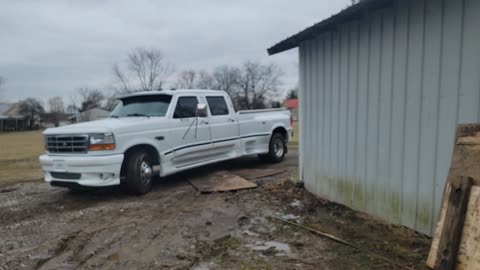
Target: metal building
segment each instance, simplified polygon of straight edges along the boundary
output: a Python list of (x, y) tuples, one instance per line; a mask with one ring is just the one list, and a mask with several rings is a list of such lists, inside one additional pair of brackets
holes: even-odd
[(279, 43), (268, 50), (271, 55), (299, 46), (300, 80), (300, 155), (301, 176), (308, 190), (324, 198), (347, 205), (394, 223), (403, 225), (431, 235), (435, 225), (452, 154), (456, 124), (480, 121), (480, 0), (365, 0)]

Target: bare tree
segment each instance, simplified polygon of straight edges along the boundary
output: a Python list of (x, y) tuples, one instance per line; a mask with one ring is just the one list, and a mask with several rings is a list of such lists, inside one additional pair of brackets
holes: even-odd
[(34, 128), (34, 124), (40, 115), (44, 113), (45, 111), (41, 102), (34, 98), (28, 98), (19, 102), (19, 113), (27, 117), (29, 121), (29, 128), (32, 129)]
[(113, 111), (114, 108), (118, 105), (119, 101), (119, 100), (114, 97), (114, 95), (110, 96), (105, 98), (105, 102), (104, 109), (108, 111)]
[(113, 70), (114, 76), (122, 87), (122, 91), (127, 92), (138, 90), (150, 91), (157, 90), (162, 90), (166, 81), (173, 71), (173, 67), (165, 60), (162, 52), (157, 49), (135, 48), (128, 56), (127, 67), (128, 73), (124, 73), (118, 64), (114, 65)]
[(241, 75), (241, 72), (239, 68), (223, 65), (225, 66), (220, 66), (215, 69), (212, 75), (213, 81), (213, 88), (217, 90), (221, 90), (226, 91), (229, 95), (234, 96), (238, 90), (238, 86)]
[(61, 97), (57, 96), (56, 97), (50, 98), (48, 101), (50, 112), (59, 113), (64, 113), (65, 109), (63, 100)]
[(121, 86), (121, 90), (118, 92), (129, 92), (130, 87), (129, 87), (127, 78), (125, 76), (118, 65), (119, 64), (114, 64), (113, 68), (113, 72), (116, 79), (120, 82)]
[(176, 88), (181, 89), (192, 89), (196, 87), (197, 76), (197, 72), (195, 70), (189, 69), (191, 70), (185, 70), (179, 73), (176, 84)]
[(79, 112), (78, 111), (81, 105), (79, 94), (78, 94), (81, 88), (78, 89), (73, 91), (72, 91), (69, 98), (70, 102), (68, 106), (67, 107), (67, 113)]
[(212, 76), (208, 71), (204, 70), (197, 71), (192, 69), (188, 70), (184, 70), (179, 74), (177, 79), (176, 88), (181, 89), (211, 89), (214, 84), (214, 80)]
[(56, 126), (59, 126), (59, 124), (62, 119), (66, 119), (65, 113), (65, 109), (63, 100), (61, 97), (57, 96), (49, 99), (48, 102), (50, 110), (50, 111), (48, 115), (49, 120)]
[(82, 112), (95, 108), (101, 108), (102, 106), (102, 102), (104, 101), (105, 97), (101, 91), (94, 89), (82, 88), (78, 90), (78, 91), (81, 101), (80, 100), (80, 105), (78, 108), (79, 111)]
[(241, 74), (239, 80), (239, 85), (240, 91), (236, 97), (234, 98), (237, 104), (237, 107), (243, 109), (252, 109), (265, 108), (265, 100), (272, 97), (279, 90), (278, 88), (281, 83), (280, 78), (283, 73), (279, 67), (273, 64), (266, 65), (256, 62), (252, 62), (248, 61), (242, 67)]
[(213, 78), (207, 71), (203, 70), (199, 72), (198, 73), (198, 79), (195, 85), (195, 88), (200, 89), (212, 89), (214, 82)]

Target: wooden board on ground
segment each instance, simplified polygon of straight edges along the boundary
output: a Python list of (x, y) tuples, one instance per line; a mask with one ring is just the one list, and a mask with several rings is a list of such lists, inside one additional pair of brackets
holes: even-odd
[(246, 179), (252, 180), (253, 179), (257, 179), (276, 175), (285, 172), (285, 170), (281, 169), (242, 169), (238, 170), (235, 170), (232, 172)]
[(198, 190), (203, 193), (220, 192), (231, 191), (236, 190), (249, 189), (257, 187), (257, 185), (239, 176), (228, 171), (220, 171), (196, 177), (192, 176), (187, 180)]
[[(457, 133), (457, 139), (452, 159), (452, 163), (447, 181), (451, 181), (457, 177), (462, 176), (473, 177), (474, 183), (471, 192), (464, 224), (457, 261), (457, 269), (461, 270), (480, 269), (480, 173), (480, 125), (465, 125), (458, 128)], [(430, 252), (427, 261), (427, 266), (434, 268), (437, 258), (438, 248), (446, 214), (447, 202), (444, 198), (448, 198), (451, 191), (450, 188), (446, 188), (443, 201), (441, 206), (439, 220), (434, 235)]]
[[(461, 240), (459, 253), (457, 259), (457, 269), (462, 270), (475, 269), (479, 269), (480, 265), (480, 186), (474, 186), (471, 191), (469, 203), (464, 224), (463, 234)], [(430, 268), (434, 268), (441, 231), (442, 231), (446, 213), (446, 200), (441, 207), (440, 220), (436, 229), (432, 243), (432, 247), (429, 256), (427, 260), (427, 264)], [(446, 192), (447, 196), (450, 192), (449, 188)]]

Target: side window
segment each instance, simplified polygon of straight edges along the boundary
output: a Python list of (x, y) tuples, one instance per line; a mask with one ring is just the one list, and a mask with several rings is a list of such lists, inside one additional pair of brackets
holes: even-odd
[(206, 97), (210, 111), (213, 116), (227, 115), (229, 114), (229, 110), (224, 98), (225, 97), (220, 96), (218, 97)]
[(198, 101), (196, 97), (179, 97), (176, 106), (174, 113), (174, 118), (188, 118), (195, 117), (197, 108)]

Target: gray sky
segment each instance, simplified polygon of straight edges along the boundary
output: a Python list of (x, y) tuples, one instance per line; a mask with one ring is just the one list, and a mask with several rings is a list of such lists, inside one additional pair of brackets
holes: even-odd
[[(42, 1), (11, 0), (2, 2), (0, 10), (0, 31), (2, 37), (0, 44), (0, 72), (7, 80), (4, 97), (12, 101), (33, 96), (45, 101), (50, 97), (58, 95), (64, 97), (66, 105), (71, 92), (80, 87), (108, 89), (113, 83), (112, 64), (125, 60), (127, 53), (136, 47), (152, 47), (161, 49), (177, 71), (193, 68), (209, 70), (218, 65), (227, 64), (238, 65), (247, 60), (256, 60), (266, 63), (277, 63), (284, 71), (284, 87), (288, 88), (297, 84), (297, 50), (269, 57), (265, 51), (271, 45), (339, 11), (348, 5), (349, 0), (301, 0), (297, 1), (287, 0), (202, 0), (167, 1), (155, 0), (88, 0), (76, 1), (72, 0)], [(171, 83), (176, 79), (174, 74)]]

